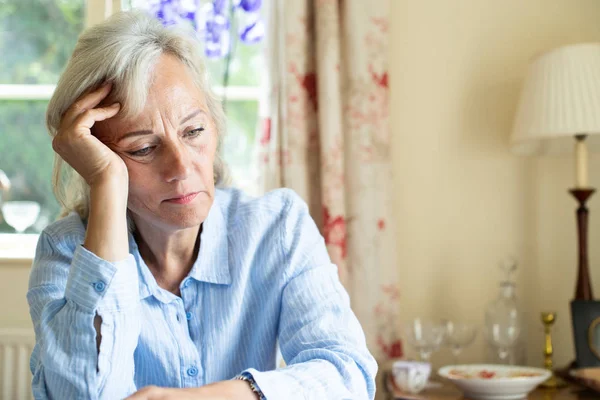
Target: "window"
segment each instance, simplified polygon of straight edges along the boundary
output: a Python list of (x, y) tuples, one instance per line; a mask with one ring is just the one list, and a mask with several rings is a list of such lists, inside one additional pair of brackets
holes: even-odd
[[(45, 127), (45, 110), (55, 84), (75, 45), (78, 36), (84, 26), (85, 0), (49, 0), (41, 2), (34, 0), (0, 0), (0, 93), (0, 167), (11, 180), (11, 191), (1, 194), (2, 210), (0, 221), (0, 233), (12, 233), (16, 230), (32, 233), (38, 232), (56, 217), (59, 208), (51, 190), (51, 175), (53, 156), (50, 138)], [(0, 240), (0, 252), (5, 249), (1, 246), (15, 247), (6, 240)]]
[[(110, 4), (104, 0), (0, 0), (0, 66), (0, 167), (11, 181), (11, 190), (0, 198), (3, 211), (0, 218), (0, 259), (14, 243), (9, 244), (8, 235), (20, 231), (35, 235), (58, 216), (59, 208), (51, 189), (51, 176), (53, 157), (50, 138), (45, 127), (45, 110), (59, 76), (75, 45), (78, 36), (85, 26), (86, 10), (93, 2)], [(226, 63), (225, 59), (208, 60), (208, 66), (215, 90), (226, 97), (226, 111), (228, 119), (228, 132), (224, 141), (223, 156), (229, 167), (234, 185), (250, 193), (258, 192), (255, 186), (257, 170), (255, 164), (254, 139), (258, 116), (259, 79), (262, 68), (261, 49), (259, 45), (247, 46), (238, 44), (230, 62), (228, 87), (225, 91), (222, 86)], [(152, 0), (124, 0), (121, 5), (125, 9), (146, 7)], [(22, 236), (29, 243), (34, 243), (31, 237)], [(29, 258), (33, 254), (29, 245)], [(22, 206), (11, 208), (11, 204)]]

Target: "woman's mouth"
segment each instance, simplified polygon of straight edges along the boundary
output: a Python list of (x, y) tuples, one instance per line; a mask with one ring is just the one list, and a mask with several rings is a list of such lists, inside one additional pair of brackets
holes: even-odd
[(192, 202), (196, 197), (199, 193), (200, 192), (193, 192), (195, 193), (191, 193), (177, 197), (165, 200), (165, 202), (167, 202), (173, 204), (188, 204)]

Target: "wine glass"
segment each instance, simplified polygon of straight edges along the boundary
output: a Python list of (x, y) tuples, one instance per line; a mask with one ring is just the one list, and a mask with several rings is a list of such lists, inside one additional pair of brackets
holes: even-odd
[(521, 330), (518, 320), (514, 319), (512, 320), (505, 320), (487, 324), (484, 329), (485, 335), (489, 343), (495, 350), (498, 357), (503, 364), (511, 364), (515, 361), (512, 358), (512, 354), (514, 349), (518, 344), (520, 338)]
[(412, 321), (409, 325), (404, 327), (404, 331), (406, 338), (408, 344), (419, 352), (420, 360), (426, 362), (430, 362), (432, 353), (438, 350), (442, 343), (444, 338), (445, 329), (443, 325), (430, 321), (424, 320), (417, 318)]
[(446, 320), (444, 324), (445, 328), (445, 344), (449, 346), (453, 355), (455, 364), (459, 364), (459, 357), (463, 350), (465, 348), (473, 343), (477, 333), (477, 329), (472, 325), (460, 322), (457, 322)]
[(40, 213), (40, 204), (34, 201), (7, 201), (2, 204), (1, 209), (2, 213), (7, 224), (14, 228), (17, 233), (22, 233), (29, 227), (35, 223)]
[(41, 207), (35, 192), (23, 171), (19, 171), (9, 180), (4, 173), (0, 178), (3, 177), (5, 182), (3, 189), (4, 195), (1, 203), (0, 210), (7, 224), (15, 229), (16, 233), (22, 233), (36, 222), (41, 211)]

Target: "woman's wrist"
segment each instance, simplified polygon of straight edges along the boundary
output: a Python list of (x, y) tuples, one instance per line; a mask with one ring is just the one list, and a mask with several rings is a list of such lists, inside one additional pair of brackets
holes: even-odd
[(246, 383), (247, 385), (251, 390), (254, 395), (254, 399), (259, 400), (264, 400), (265, 398), (263, 394), (258, 386), (255, 381), (253, 377), (250, 373), (245, 372), (237, 376), (236, 379), (237, 380), (241, 381)]
[(243, 380), (233, 379), (234, 380), (222, 381), (213, 383), (193, 389), (175, 389), (178, 390), (196, 390), (200, 398), (207, 398), (211, 399), (214, 398), (236, 400), (256, 400), (260, 398), (251, 388), (249, 384)]
[(84, 247), (99, 257), (109, 261), (119, 261), (127, 257), (129, 251), (127, 221), (127, 190), (123, 188), (123, 183), (116, 180), (110, 180), (94, 186), (90, 188), (90, 206), (88, 218), (88, 222)]
[(238, 379), (234, 381), (240, 389), (236, 395), (236, 399), (258, 400), (262, 399), (259, 394), (254, 391), (251, 385), (248, 381)]

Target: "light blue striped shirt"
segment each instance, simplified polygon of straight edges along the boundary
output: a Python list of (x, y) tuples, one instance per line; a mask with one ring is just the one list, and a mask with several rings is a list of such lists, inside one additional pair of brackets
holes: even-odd
[[(73, 214), (47, 227), (40, 237), (31, 273), (27, 297), (36, 334), (36, 344), (31, 358), (32, 386), (36, 399), (120, 399), (147, 385), (170, 387), (197, 387), (213, 382), (230, 379), (243, 372), (250, 373), (267, 399), (374, 399), (377, 364), (367, 349), (363, 331), (350, 307), (348, 295), (339, 281), (336, 267), (331, 263), (323, 240), (303, 201), (292, 190), (280, 189), (259, 198), (251, 198), (234, 189), (218, 189), (208, 216), (203, 224), (198, 257), (189, 274), (180, 284), (181, 298), (161, 288), (141, 257), (132, 234), (129, 239), (130, 253), (127, 259), (115, 263), (107, 262), (82, 247), (86, 227), (77, 214)], [(100, 350), (96, 346), (96, 332), (93, 322), (96, 313), (102, 317)], [(276, 370), (277, 341), (287, 366)]]

